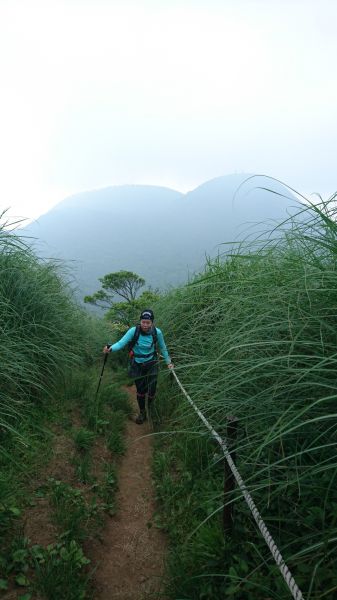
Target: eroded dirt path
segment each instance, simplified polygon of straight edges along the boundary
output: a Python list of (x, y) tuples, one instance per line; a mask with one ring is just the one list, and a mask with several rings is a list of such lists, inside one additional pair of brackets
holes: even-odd
[[(127, 425), (126, 437), (127, 449), (118, 469), (119, 490), (116, 497), (117, 503), (117, 514), (109, 520), (102, 534), (102, 541), (95, 544), (94, 553), (95, 562), (98, 566), (94, 576), (96, 592), (94, 600), (139, 600), (164, 598), (162, 581), (166, 548), (166, 539), (163, 533), (151, 524), (155, 508), (154, 494), (151, 473), (152, 449), (152, 437), (145, 437), (150, 431), (148, 422), (138, 425), (130, 420)], [(135, 390), (128, 388), (136, 412)]]

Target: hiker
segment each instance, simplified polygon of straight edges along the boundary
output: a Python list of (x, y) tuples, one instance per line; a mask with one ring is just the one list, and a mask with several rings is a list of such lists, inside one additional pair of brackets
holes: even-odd
[(134, 378), (137, 391), (137, 400), (139, 408), (139, 414), (136, 419), (136, 424), (143, 424), (146, 419), (145, 400), (147, 393), (148, 397), (148, 407), (150, 408), (155, 396), (158, 372), (158, 368), (157, 341), (160, 350), (169, 369), (174, 367), (169, 356), (161, 330), (153, 326), (154, 314), (152, 310), (147, 309), (142, 311), (140, 318), (140, 324), (135, 327), (131, 327), (119, 341), (109, 347), (105, 346), (103, 353), (118, 351), (128, 345), (129, 349), (130, 361), (129, 373), (130, 377)]

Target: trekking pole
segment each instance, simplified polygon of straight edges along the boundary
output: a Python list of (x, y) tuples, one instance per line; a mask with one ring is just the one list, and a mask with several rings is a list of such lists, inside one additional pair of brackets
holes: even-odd
[[(96, 401), (101, 382), (103, 376), (104, 370), (108, 356), (108, 353), (106, 353), (104, 357), (103, 364), (97, 388), (95, 396), (95, 401)], [(110, 348), (112, 344), (110, 343), (105, 345), (107, 346), (105, 347)]]

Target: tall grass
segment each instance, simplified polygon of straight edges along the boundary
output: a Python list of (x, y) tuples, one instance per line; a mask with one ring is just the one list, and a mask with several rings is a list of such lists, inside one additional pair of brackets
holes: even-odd
[(52, 262), (41, 262), (20, 238), (8, 230), (8, 224), (4, 222), (0, 228), (0, 427), (2, 431), (15, 428), (30, 402), (35, 402), (43, 395), (51, 395), (55, 384), (66, 371), (72, 369), (75, 364), (91, 360), (94, 350), (98, 350), (98, 340), (97, 327), (95, 323), (95, 333), (90, 319), (76, 306), (70, 293), (62, 278), (62, 271)]
[[(40, 261), (22, 238), (18, 237), (4, 214), (0, 218), (0, 533), (0, 565), (2, 590), (17, 583), (23, 586), (30, 585), (25, 574), (29, 567), (35, 568), (35, 578), (31, 585), (47, 598), (87, 598), (88, 574), (84, 569), (88, 562), (74, 538), (82, 539), (85, 535), (84, 526), (92, 522), (95, 531), (103, 509), (94, 501), (86, 505), (79, 491), (58, 480), (51, 489), (57, 524), (66, 527), (67, 532), (59, 532), (63, 540), (44, 548), (30, 545), (34, 540), (25, 539), (22, 517), (28, 505), (34, 502), (33, 486), (43, 475), (45, 465), (53, 454), (54, 427), (58, 422), (58, 430), (70, 425), (69, 413), (76, 407), (84, 410), (87, 399), (93, 402), (95, 384), (100, 368), (95, 369), (97, 358), (101, 358), (102, 345), (110, 338), (109, 324), (90, 317), (76, 305), (71, 292), (64, 280), (62, 267), (52, 261)], [(92, 440), (91, 432), (82, 429), (76, 440), (79, 447), (85, 448)], [(89, 462), (83, 460), (79, 467), (82, 481), (90, 479)], [(102, 493), (107, 494), (113, 482), (107, 479)], [(30, 592), (21, 597), (31, 597)], [(26, 561), (21, 564), (23, 555)]]
[[(335, 200), (334, 196), (329, 202), (306, 208), (305, 212), (284, 225), (264, 244), (243, 247), (220, 260), (209, 261), (204, 273), (189, 285), (168, 295), (156, 308), (176, 364), (177, 373), (189, 392), (208, 419), (222, 434), (226, 433), (226, 415), (233, 414), (239, 419), (239, 436), (236, 449), (238, 466), (283, 554), (308, 598), (334, 598), (337, 590), (337, 578), (332, 564), (337, 550), (337, 496), (335, 482), (337, 471), (337, 376), (337, 233)], [(191, 510), (199, 519), (188, 517), (190, 532), (183, 525), (184, 535), (178, 555), (186, 554), (186, 563), (183, 567), (181, 559), (174, 564), (176, 578), (172, 593), (194, 598), (203, 593), (200, 597), (215, 598), (220, 592), (229, 598), (261, 598), (262, 593), (274, 598), (287, 597), (282, 578), (277, 576), (273, 562), (255, 530), (239, 493), (235, 500), (236, 527), (241, 547), (234, 543), (235, 557), (230, 559), (228, 549), (205, 571), (202, 557), (207, 553), (205, 545), (223, 503), (222, 479), (211, 460), (212, 449), (200, 448), (206, 433), (181, 397), (174, 415), (175, 427), (193, 433), (170, 436), (168, 455), (173, 455), (172, 464), (181, 462), (190, 473), (199, 463), (199, 475), (194, 475), (192, 487), (199, 495), (199, 506)], [(172, 493), (172, 507), (177, 510), (178, 489)], [(170, 389), (170, 402), (178, 400), (178, 391)], [(205, 477), (212, 482), (211, 488), (201, 483)], [(186, 572), (192, 585), (187, 589)], [(204, 544), (200, 542), (204, 526)], [(196, 559), (191, 568), (191, 555)], [(185, 570), (185, 579), (178, 571)], [(172, 489), (177, 485), (173, 478)]]

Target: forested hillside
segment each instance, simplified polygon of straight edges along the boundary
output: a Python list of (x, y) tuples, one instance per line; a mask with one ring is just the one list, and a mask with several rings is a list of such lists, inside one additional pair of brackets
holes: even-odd
[[(296, 201), (285, 187), (270, 179), (257, 176), (243, 184), (248, 175), (229, 175), (210, 180), (187, 194), (155, 186), (119, 186), (79, 194), (65, 200), (23, 230), (24, 235), (32, 236), (39, 255), (47, 257), (52, 256), (67, 260), (69, 267), (69, 277), (78, 289), (78, 297), (82, 300), (85, 295), (93, 293), (97, 288), (97, 279), (107, 273), (125, 269), (139, 274), (154, 288), (167, 289), (171, 286), (186, 282), (196, 272), (202, 269), (207, 255), (215, 256), (224, 249), (221, 245), (256, 234), (274, 222), (287, 218), (289, 212), (296, 210)], [(276, 191), (278, 195), (271, 193), (262, 188), (269, 188)]]

